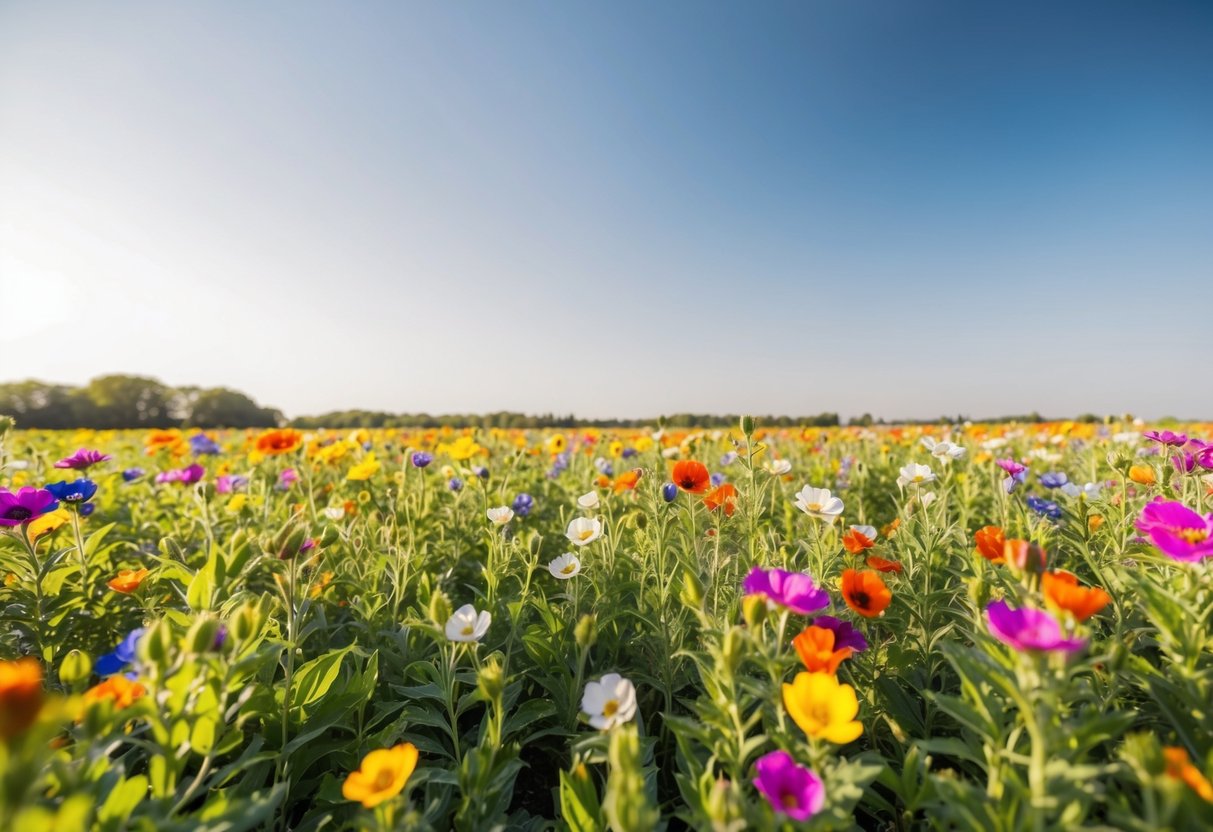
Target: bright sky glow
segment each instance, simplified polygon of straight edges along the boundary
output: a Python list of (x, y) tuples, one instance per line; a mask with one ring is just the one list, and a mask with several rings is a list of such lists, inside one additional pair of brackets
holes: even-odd
[(1213, 358), (1213, 4), (1202, 2), (1034, 2), (560, 3), (78, 3), (49, 1), (0, 4), (0, 381), (30, 378), (76, 383), (109, 371), (149, 374), (174, 384), (230, 385), (293, 415), (346, 407), (435, 412), (513, 410), (607, 417), (675, 411), (874, 414), (889, 417), (1133, 411), (1143, 416), (1213, 417), (1207, 374)]

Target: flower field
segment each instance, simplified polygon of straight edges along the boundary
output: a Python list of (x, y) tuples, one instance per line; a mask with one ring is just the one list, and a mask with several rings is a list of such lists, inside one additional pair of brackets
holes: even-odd
[(765, 430), (751, 421), (718, 430), (458, 431), (454, 430), (6, 432), (0, 452), (0, 830), (360, 829), (517, 830), (970, 829), (1213, 829), (1213, 444), (1213, 426), (1073, 423)]

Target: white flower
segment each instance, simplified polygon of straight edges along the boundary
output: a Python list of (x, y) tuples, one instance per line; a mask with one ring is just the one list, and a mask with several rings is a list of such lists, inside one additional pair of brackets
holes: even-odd
[(590, 682), (586, 685), (581, 704), (582, 711), (588, 715), (590, 724), (596, 729), (607, 730), (629, 721), (634, 717), (637, 708), (635, 688), (630, 681), (615, 673), (608, 673), (596, 682)]
[(23, 471), (29, 469), (29, 461), (25, 460), (11, 460), (7, 465), (8, 468), (18, 471)]
[(790, 472), (792, 468), (791, 461), (784, 459), (774, 459), (765, 463), (764, 466), (769, 473), (774, 476), (781, 476)]
[(921, 492), (918, 498), (922, 507), (925, 508), (932, 504), (937, 499), (937, 495), (933, 492)]
[(929, 450), (934, 457), (938, 458), (945, 463), (962, 457), (966, 453), (966, 449), (949, 441), (937, 441), (931, 437), (925, 436), (920, 439), (922, 445)]
[(488, 509), (486, 513), (489, 520), (495, 525), (501, 526), (506, 524), (513, 518), (514, 514), (513, 510), (505, 505)]
[(479, 642), (486, 633), (491, 623), (491, 614), (487, 611), (477, 612), (472, 604), (466, 604), (455, 611), (445, 626), (445, 634), (448, 639), (455, 642)]
[(828, 521), (832, 523), (843, 511), (844, 505), (841, 499), (832, 495), (831, 490), (806, 485), (796, 495), (795, 505), (811, 517)]
[(910, 463), (900, 469), (899, 476), (896, 483), (903, 488), (910, 484), (918, 487), (926, 483), (932, 482), (936, 479), (935, 475), (928, 466), (914, 463)]
[(556, 578), (562, 580), (567, 580), (579, 574), (581, 567), (580, 561), (573, 552), (568, 552), (557, 557), (548, 564), (548, 571)]
[(1113, 442), (1120, 444), (1137, 444), (1141, 439), (1141, 434), (1135, 430), (1128, 432), (1119, 432), (1112, 435)]
[(581, 496), (577, 499), (577, 503), (583, 510), (594, 510), (598, 508), (600, 503), (599, 496), (596, 491), (591, 491)]
[(584, 546), (599, 538), (602, 533), (602, 523), (596, 519), (580, 517), (571, 521), (566, 531), (566, 536), (574, 545)]
[(662, 450), (662, 457), (666, 459), (676, 459), (680, 454), (682, 450), (678, 447), (670, 447)]
[(345, 510), (343, 506), (332, 506), (324, 509), (324, 513), (327, 518), (333, 521), (339, 521), (345, 516)]
[(985, 450), (990, 451), (994, 451), (1005, 447), (1008, 443), (1007, 439), (999, 437), (995, 437), (987, 440), (981, 443), (981, 447)]
[(1068, 496), (1073, 498), (1084, 497), (1088, 500), (1093, 500), (1098, 498), (1103, 488), (1102, 483), (1089, 482), (1080, 487), (1070, 481), (1060, 486), (1060, 490)]

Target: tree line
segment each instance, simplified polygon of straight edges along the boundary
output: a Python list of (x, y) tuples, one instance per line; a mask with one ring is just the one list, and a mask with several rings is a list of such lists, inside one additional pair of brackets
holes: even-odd
[(20, 428), (41, 429), (105, 429), (195, 427), (207, 429), (221, 427), (272, 427), (283, 423), (283, 414), (277, 409), (262, 407), (244, 393), (224, 388), (205, 388), (194, 386), (171, 387), (153, 378), (127, 375), (107, 375), (92, 380), (83, 386), (47, 383), (33, 380), (0, 384), (0, 415), (12, 416)]

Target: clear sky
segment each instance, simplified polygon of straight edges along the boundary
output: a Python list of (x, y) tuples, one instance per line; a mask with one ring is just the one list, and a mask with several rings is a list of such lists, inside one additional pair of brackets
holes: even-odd
[(0, 1), (0, 380), (33, 378), (74, 383), (111, 371), (151, 374), (173, 384), (231, 385), (293, 415), (347, 407), (430, 412), (513, 410), (607, 417), (682, 411), (820, 412), (911, 417), (1084, 412), (1213, 417), (1213, 3), (1101, 0), (1094, 2), (658, 2), (111, 3)]

